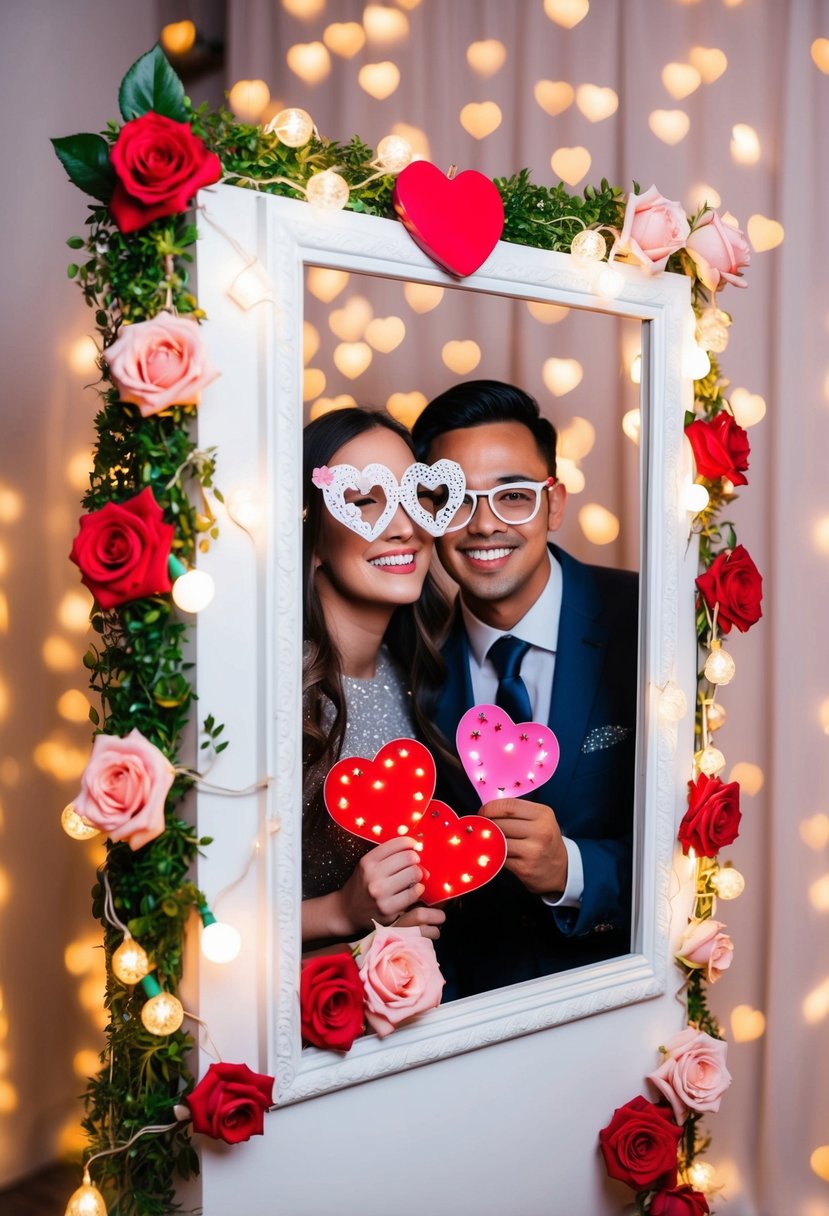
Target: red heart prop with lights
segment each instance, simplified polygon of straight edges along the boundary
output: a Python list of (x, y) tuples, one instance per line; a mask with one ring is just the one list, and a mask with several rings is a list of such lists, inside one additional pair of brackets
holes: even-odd
[(376, 844), (412, 832), (428, 805), (435, 788), (436, 772), (433, 758), (427, 747), (414, 740), (404, 738), (393, 740), (378, 751), (373, 760), (360, 757), (341, 759), (330, 770), (324, 783), (324, 799), (329, 813), (341, 828)]
[(477, 171), (467, 170), (450, 179), (429, 161), (415, 161), (402, 170), (397, 178), (392, 197), (393, 204), (400, 219), (420, 248), (441, 267), (460, 278), (470, 275), (483, 264), (499, 240), (504, 226), (504, 210), (500, 194), (491, 180)]
[(479, 815), (459, 816), (442, 801), (434, 799), (412, 833), (427, 875), (423, 880), (425, 889), (421, 899), (425, 904), (434, 904), (480, 888), (494, 878), (505, 862), (507, 854), (507, 843), (500, 826)]

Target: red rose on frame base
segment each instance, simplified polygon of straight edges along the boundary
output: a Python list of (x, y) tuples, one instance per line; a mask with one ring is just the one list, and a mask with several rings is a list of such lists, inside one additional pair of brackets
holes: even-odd
[(193, 1130), (232, 1144), (247, 1141), (251, 1136), (264, 1134), (264, 1113), (273, 1105), (274, 1077), (253, 1072), (246, 1064), (219, 1063), (210, 1065), (204, 1077), (185, 1099), (192, 1116)]
[(673, 1187), (676, 1181), (677, 1147), (683, 1131), (675, 1122), (669, 1108), (655, 1105), (642, 1096), (638, 1096), (615, 1111), (609, 1125), (599, 1132), (599, 1142), (609, 1176), (622, 1182), (637, 1191), (658, 1186)]
[(141, 229), (154, 220), (184, 212), (198, 190), (219, 180), (223, 174), (219, 156), (208, 150), (201, 139), (192, 132), (189, 124), (150, 111), (124, 124), (109, 157), (117, 179), (109, 206), (113, 218), (122, 234)]
[(696, 584), (711, 613), (718, 604), (717, 624), (721, 633), (728, 634), (733, 625), (743, 633), (762, 617), (762, 577), (744, 546), (738, 544), (734, 549), (721, 552), (707, 571), (696, 579)]
[(350, 1049), (355, 1039), (364, 1032), (364, 987), (357, 964), (350, 953), (342, 953), (313, 957), (303, 963), (300, 981), (301, 1032), (303, 1039), (315, 1046), (344, 1052)]
[(162, 511), (155, 499), (151, 488), (147, 488), (135, 497), (118, 504), (111, 503), (80, 518), (80, 530), (73, 543), (70, 559), (80, 567), (83, 582), (102, 609), (107, 610), (135, 599), (169, 592), (172, 586), (168, 571), (168, 563), (174, 532), (173, 525), (163, 522)]
[(737, 838), (741, 815), (739, 803), (740, 786), (738, 782), (723, 783), (720, 778), (700, 774), (696, 781), (689, 781), (689, 807), (679, 827), (678, 838), (686, 855), (692, 847), (698, 856), (710, 858), (716, 856), (720, 849), (729, 845)]

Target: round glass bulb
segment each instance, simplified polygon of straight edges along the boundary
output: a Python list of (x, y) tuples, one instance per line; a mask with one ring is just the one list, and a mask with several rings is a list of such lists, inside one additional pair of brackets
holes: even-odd
[(731, 323), (728, 314), (717, 308), (710, 308), (705, 311), (697, 322), (697, 332), (699, 343), (705, 350), (714, 353), (722, 353), (727, 347), (729, 338), (728, 329)]
[(695, 1189), (706, 1193), (711, 1191), (715, 1188), (716, 1180), (716, 1171), (710, 1163), (703, 1161), (697, 1161), (692, 1164), (688, 1170), (688, 1181)]
[(725, 766), (725, 758), (722, 751), (710, 744), (704, 748), (699, 758), (699, 768), (701, 772), (710, 777), (716, 776)]
[(682, 719), (687, 711), (687, 698), (683, 690), (671, 681), (665, 687), (662, 691), (659, 703), (659, 714), (663, 721), (670, 722), (676, 722)]
[(688, 486), (684, 494), (684, 504), (687, 511), (692, 514), (696, 515), (703, 511), (709, 504), (709, 493), (705, 486), (695, 482)]
[(112, 969), (114, 974), (122, 983), (130, 985), (136, 984), (150, 972), (150, 965), (148, 957), (144, 949), (135, 939), (128, 935), (113, 953), (112, 958)]
[(162, 1036), (175, 1032), (182, 1024), (184, 1016), (183, 1006), (179, 1000), (172, 994), (163, 991), (146, 1001), (141, 1010), (141, 1020), (144, 1026), (151, 1034)]
[(715, 642), (705, 664), (704, 675), (709, 682), (716, 685), (724, 685), (729, 683), (734, 677), (736, 670), (736, 665), (732, 657), (721, 646), (720, 642)]
[(343, 209), (348, 201), (349, 195), (349, 189), (344, 177), (332, 170), (325, 170), (312, 176), (308, 181), (306, 187), (306, 196), (309, 203), (318, 209), (324, 211), (335, 211)]
[(413, 151), (411, 144), (404, 137), (397, 135), (389, 135), (381, 139), (377, 147), (376, 159), (383, 168), (392, 173), (398, 173), (412, 161)]
[(172, 591), (172, 597), (177, 606), (183, 611), (190, 613), (197, 613), (208, 605), (213, 599), (215, 592), (215, 584), (211, 575), (204, 571), (191, 569), (174, 581)]
[(72, 839), (80, 841), (88, 840), (100, 834), (98, 828), (84, 820), (76, 811), (73, 802), (63, 808), (61, 815), (61, 825), (66, 834)]
[(709, 355), (704, 348), (695, 342), (684, 353), (682, 364), (682, 372), (688, 379), (699, 380), (704, 379), (709, 373), (711, 366)]
[(101, 1193), (91, 1180), (88, 1170), (84, 1170), (83, 1183), (70, 1197), (65, 1212), (65, 1216), (107, 1216), (107, 1208)]
[(719, 730), (725, 723), (727, 715), (724, 707), (716, 702), (714, 702), (706, 706), (706, 722), (709, 732), (713, 732)]
[(607, 299), (616, 299), (621, 293), (624, 286), (624, 279), (619, 271), (608, 265), (601, 270), (596, 281), (596, 290), (598, 295)]
[(313, 120), (308, 112), (300, 108), (287, 108), (278, 112), (265, 128), (266, 133), (276, 133), (281, 143), (293, 148), (305, 145), (310, 139), (314, 129)]
[(230, 962), (238, 956), (241, 948), (241, 936), (236, 928), (229, 924), (220, 921), (216, 921), (203, 928), (201, 939), (201, 949), (206, 958), (215, 963), (222, 964)]
[(573, 256), (582, 261), (597, 262), (604, 258), (607, 251), (607, 245), (605, 239), (600, 232), (590, 229), (585, 229), (577, 234), (571, 242), (570, 251)]
[(745, 890), (745, 879), (739, 870), (727, 864), (712, 877), (711, 882), (719, 898), (726, 900), (736, 899)]
[(227, 505), (228, 513), (233, 521), (246, 530), (252, 530), (258, 527), (262, 522), (263, 512), (261, 501), (250, 490), (240, 489), (231, 493), (227, 499)]

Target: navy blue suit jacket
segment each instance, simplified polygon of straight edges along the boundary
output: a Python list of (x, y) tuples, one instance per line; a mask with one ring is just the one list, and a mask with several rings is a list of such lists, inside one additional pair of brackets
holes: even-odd
[[(554, 775), (529, 798), (552, 807), (563, 835), (575, 841), (581, 852), (584, 869), (584, 890), (580, 908), (553, 909), (505, 869), (486, 887), (446, 904), (447, 920), (437, 947), (448, 986), (444, 1001), (629, 952), (630, 945), (632, 842), (638, 660), (638, 577), (635, 573), (587, 566), (554, 546), (549, 547), (563, 569), (562, 599), (549, 724), (560, 744), (560, 760)], [(459, 610), (443, 652), (449, 672), (433, 708), (433, 718), (454, 751), (457, 721), (474, 703), (470, 673), (468, 641)], [(439, 763), (437, 794), (460, 814), (476, 813), (481, 802), (463, 770)]]

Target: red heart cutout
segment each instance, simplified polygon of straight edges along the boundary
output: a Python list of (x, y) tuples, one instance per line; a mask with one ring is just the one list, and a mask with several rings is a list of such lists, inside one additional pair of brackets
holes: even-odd
[(427, 904), (434, 904), (480, 888), (493, 878), (503, 866), (507, 855), (507, 843), (500, 826), (479, 815), (459, 816), (442, 801), (433, 800), (412, 834), (428, 875), (423, 880), (425, 888), (421, 901)]
[(343, 829), (376, 844), (403, 834), (412, 834), (414, 827), (422, 817), (434, 791), (436, 776), (434, 760), (429, 750), (416, 740), (404, 738), (393, 740), (378, 751), (373, 761), (359, 756), (341, 759), (330, 770), (324, 783), (324, 799), (330, 815)]
[(397, 178), (392, 197), (393, 204), (400, 219), (420, 248), (440, 266), (456, 276), (468, 276), (480, 267), (493, 250), (501, 235), (504, 225), (504, 210), (500, 194), (491, 180), (477, 171), (467, 170), (450, 179), (429, 161), (415, 161), (402, 170)]

